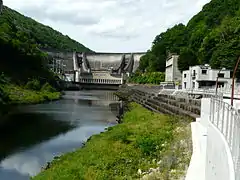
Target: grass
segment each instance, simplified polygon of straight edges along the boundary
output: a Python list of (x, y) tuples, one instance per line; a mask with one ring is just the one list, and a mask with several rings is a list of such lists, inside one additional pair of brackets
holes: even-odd
[[(191, 146), (189, 143), (191, 140), (191, 133), (188, 128), (189, 128), (190, 120), (180, 117), (173, 117), (154, 113), (135, 103), (131, 103), (129, 112), (125, 113), (123, 119), (123, 123), (113, 127), (108, 128), (108, 131), (94, 136), (88, 141), (84, 147), (70, 153), (68, 153), (53, 161), (49, 169), (43, 171), (36, 176), (31, 178), (35, 180), (92, 180), (121, 180), (132, 179), (147, 178), (152, 176), (152, 174), (148, 172), (150, 168), (162, 167), (158, 174), (154, 174), (155, 179), (169, 179), (169, 177), (176, 179), (181, 176), (183, 176), (190, 160), (191, 154)], [(139, 171), (144, 172), (146, 173), (139, 173)]]
[(61, 94), (60, 92), (56, 92), (42, 91), (44, 90), (38, 91), (30, 90), (23, 87), (18, 86), (14, 85), (8, 85), (10, 84), (6, 85), (5, 84), (4, 91), (8, 93), (10, 101), (9, 103), (12, 104), (33, 104), (40, 103), (51, 100), (56, 100), (60, 98)]

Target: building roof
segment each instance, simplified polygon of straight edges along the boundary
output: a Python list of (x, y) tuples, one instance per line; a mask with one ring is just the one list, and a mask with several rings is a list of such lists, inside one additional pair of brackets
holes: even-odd
[[(206, 65), (199, 65), (191, 66), (192, 68), (195, 67), (200, 67), (202, 69), (206, 69), (206, 68), (210, 70), (217, 71), (221, 70), (222, 71), (232, 71), (224, 68), (221, 69), (223, 70), (219, 69), (212, 69), (210, 65), (208, 64), (204, 64)], [(190, 69), (186, 70), (184, 71), (190, 71), (188, 70)], [(189, 68), (190, 68), (190, 67), (189, 66)]]

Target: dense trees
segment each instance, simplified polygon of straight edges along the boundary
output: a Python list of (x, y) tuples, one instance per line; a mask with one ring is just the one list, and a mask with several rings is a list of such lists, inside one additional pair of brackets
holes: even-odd
[(0, 22), (1, 38), (3, 34), (5, 38), (5, 40), (8, 40), (14, 36), (18, 38), (14, 40), (16, 40), (15, 43), (17, 44), (26, 40), (27, 40), (26, 44), (31, 44), (36, 46), (42, 49), (52, 49), (60, 51), (73, 51), (73, 50), (86, 52), (84, 51), (92, 51), (83, 45), (72, 39), (55, 30), (54, 30), (50, 27), (39, 23), (32, 19), (24, 16), (13, 10), (5, 6), (4, 6), (3, 10), (3, 14), (1, 15)]
[(62, 35), (61, 33), (39, 23), (30, 18), (26, 17), (11, 9), (5, 6), (4, 5), (2, 15), (0, 15), (0, 52), (1, 56), (0, 63), (0, 72), (4, 72), (6, 76), (10, 76), (13, 81), (21, 82), (25, 82), (29, 79), (46, 79), (48, 80), (53, 78), (53, 74), (49, 72), (47, 66), (46, 68), (47, 55), (42, 52), (42, 49), (46, 50), (65, 51), (71, 51), (75, 50), (80, 51), (91, 51), (87, 48), (81, 44), (71, 39), (67, 36)]
[(151, 50), (148, 51), (145, 56), (142, 57), (140, 63), (140, 70), (145, 71), (151, 72), (158, 71), (164, 72), (165, 70), (165, 62), (167, 55), (168, 52), (171, 52), (180, 53), (181, 46), (182, 47), (186, 46), (187, 41), (186, 30), (184, 25), (183, 24), (179, 24), (170, 29), (169, 28), (166, 32), (159, 34), (161, 35), (157, 35), (153, 42), (153, 46), (152, 46)]
[[(6, 93), (6, 87), (12, 84), (15, 84), (24, 87), (25, 84), (29, 84), (33, 79), (40, 83), (38, 87), (42, 87), (41, 91), (45, 93), (46, 90), (52, 91), (51, 86), (53, 86), (58, 89), (60, 87), (58, 81), (60, 80), (51, 72), (50, 72), (47, 66), (48, 61), (48, 57), (42, 50), (51, 50), (63, 52), (66, 51), (73, 51), (73, 50), (86, 52), (87, 51), (92, 51), (79, 43), (62, 34), (61, 33), (39, 23), (30, 18), (26, 17), (11, 9), (3, 5), (3, 10), (0, 15), (0, 110), (2, 105), (7, 102), (8, 95)], [(6, 86), (6, 76), (9, 80)], [(13, 89), (11, 85), (9, 91)], [(15, 91), (23, 91), (18, 89)], [(4, 72), (4, 77), (1, 73)]]
[(185, 47), (183, 48), (182, 48), (180, 52), (180, 56), (178, 62), (178, 69), (181, 71), (188, 69), (189, 66), (192, 66), (197, 64), (198, 62), (197, 63), (197, 58), (193, 50), (189, 48)]
[[(164, 65), (168, 52), (180, 54), (179, 65), (179, 70), (185, 70), (190, 65), (209, 63), (212, 67), (217, 68), (225, 67), (232, 70), (240, 53), (240, 0), (213, 0), (204, 6), (202, 11), (193, 17), (186, 26), (181, 24), (177, 25), (158, 35), (156, 37), (151, 48), (146, 55), (142, 57), (140, 64), (140, 70), (155, 71), (157, 70), (163, 72), (165, 71)], [(153, 63), (159, 67), (150, 67)]]

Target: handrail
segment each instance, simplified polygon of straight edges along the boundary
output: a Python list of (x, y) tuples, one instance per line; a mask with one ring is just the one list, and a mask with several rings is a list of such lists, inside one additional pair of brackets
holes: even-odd
[(226, 140), (229, 146), (231, 153), (234, 165), (235, 174), (235, 178), (236, 180), (240, 180), (240, 115), (237, 109), (236, 109), (232, 106), (221, 99), (211, 98), (211, 106), (210, 121), (214, 126), (218, 128), (218, 130), (222, 133)]

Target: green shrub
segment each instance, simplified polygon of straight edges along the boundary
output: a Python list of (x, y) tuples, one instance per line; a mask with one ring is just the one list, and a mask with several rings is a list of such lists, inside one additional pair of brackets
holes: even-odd
[(3, 75), (5, 74), (1, 74), (0, 77), (0, 105), (2, 105), (6, 103), (9, 99), (9, 97), (6, 91), (4, 91), (4, 86), (7, 82), (7, 80), (5, 76)]
[(27, 84), (25, 86), (26, 89), (38, 91), (41, 89), (41, 86), (39, 81), (35, 79), (32, 80), (27, 82)]
[(136, 73), (131, 76), (128, 81), (133, 83), (146, 84), (159, 84), (165, 80), (165, 73), (159, 72), (149, 72), (145, 73)]
[(13, 84), (9, 84), (4, 87), (5, 91), (9, 93), (9, 99), (10, 99), (9, 103), (12, 104), (30, 104), (41, 103), (45, 101), (54, 100), (56, 100), (60, 98), (61, 94), (60, 92), (56, 92), (40, 91), (36, 91), (27, 89), (21, 86), (18, 86)]
[(158, 139), (154, 137), (144, 136), (143, 137), (139, 137), (136, 141), (136, 144), (138, 148), (140, 148), (143, 153), (143, 154), (148, 155), (152, 154), (158, 147), (157, 148), (158, 143)]
[(132, 133), (133, 134), (130, 130), (125, 127), (124, 128), (120, 128), (116, 130), (115, 129), (115, 133), (111, 135), (111, 139), (115, 141), (120, 141), (124, 143), (129, 144), (131, 141), (132, 140), (128, 137), (131, 137)]
[(41, 91), (53, 92), (56, 92), (56, 89), (52, 87), (49, 83), (46, 83), (42, 86)]

